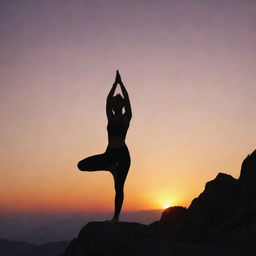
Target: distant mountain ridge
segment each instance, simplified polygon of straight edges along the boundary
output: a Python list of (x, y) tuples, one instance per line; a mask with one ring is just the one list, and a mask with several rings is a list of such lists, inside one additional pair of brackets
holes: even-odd
[[(95, 213), (86, 213), (82, 214), (83, 213), (75, 214), (51, 214), (35, 216), (3, 216), (5, 215), (0, 216), (0, 237), (10, 240), (27, 242), (30, 243), (39, 244), (38, 245), (52, 241), (71, 240), (78, 232), (82, 226), (91, 221), (101, 221), (106, 220), (111, 217), (111, 212)], [(162, 211), (160, 208), (157, 210), (148, 210), (138, 211), (122, 212), (122, 220), (132, 222), (136, 221), (144, 224), (148, 224), (160, 218)]]
[(41, 245), (37, 245), (29, 243), (23, 242), (12, 241), (5, 239), (0, 239), (0, 255), (3, 256), (51, 256), (55, 256), (61, 253), (68, 244), (70, 242), (66, 241), (52, 242)]
[[(66, 218), (62, 220), (59, 220), (55, 218), (49, 223), (45, 223), (45, 220), (41, 220), (42, 225), (36, 226), (33, 219), (33, 223), (35, 226), (32, 230), (28, 230), (26, 227), (27, 218), (21, 218), (22, 222), (18, 229), (17, 238), (24, 241), (6, 239), (0, 239), (0, 256), (30, 256), (34, 255), (39, 256), (54, 256), (58, 255), (63, 252), (68, 245), (72, 237), (76, 235), (81, 227), (87, 223), (86, 218), (97, 219), (107, 219), (107, 216), (111, 213), (104, 213), (100, 215), (88, 215), (82, 216), (81, 214), (73, 218)], [(158, 219), (161, 214), (162, 210), (144, 210), (142, 211), (128, 212), (124, 212), (122, 217), (131, 221), (135, 220), (140, 221), (145, 223), (149, 223), (154, 220)], [(0, 226), (4, 228), (1, 232), (6, 232), (13, 218), (9, 218), (5, 226), (3, 221)], [(54, 241), (56, 242), (43, 242), (50, 240)], [(34, 242), (23, 242), (27, 240)], [(13, 227), (16, 223), (12, 223)], [(26, 229), (23, 232), (22, 228)]]

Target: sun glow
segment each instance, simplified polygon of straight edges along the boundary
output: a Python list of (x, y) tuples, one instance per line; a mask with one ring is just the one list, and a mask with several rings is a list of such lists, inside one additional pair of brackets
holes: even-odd
[(163, 209), (166, 209), (172, 206), (171, 204), (165, 204), (163, 207)]

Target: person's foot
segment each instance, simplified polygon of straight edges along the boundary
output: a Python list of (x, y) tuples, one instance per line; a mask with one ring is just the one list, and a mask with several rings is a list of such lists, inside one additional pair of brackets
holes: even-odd
[(110, 222), (115, 223), (115, 222), (119, 222), (119, 219), (115, 217), (113, 217), (110, 221)]

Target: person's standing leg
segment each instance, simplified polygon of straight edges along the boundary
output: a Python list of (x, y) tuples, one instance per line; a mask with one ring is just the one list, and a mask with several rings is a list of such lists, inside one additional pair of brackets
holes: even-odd
[(112, 173), (114, 178), (115, 188), (115, 210), (114, 215), (112, 219), (112, 221), (118, 221), (122, 206), (124, 198), (124, 186), (128, 171), (129, 171), (130, 165), (130, 157), (128, 149), (127, 148), (125, 152), (123, 152), (123, 153), (120, 160), (117, 165), (117, 169), (113, 172)]

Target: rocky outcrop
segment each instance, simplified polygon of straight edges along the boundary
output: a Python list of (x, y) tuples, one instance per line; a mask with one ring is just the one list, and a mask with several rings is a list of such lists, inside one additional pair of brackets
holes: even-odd
[(199, 243), (206, 242), (227, 248), (238, 255), (256, 255), (256, 150), (250, 156), (249, 154), (242, 164), (240, 178), (237, 180), (226, 174), (218, 174), (216, 178), (206, 184), (204, 192), (197, 198), (193, 200), (186, 213), (182, 227), (182, 237), (183, 241), (195, 242)]
[(159, 221), (155, 222), (148, 226), (136, 223), (114, 223), (108, 222), (88, 223), (80, 232), (77, 238), (72, 241), (65, 252), (62, 256), (97, 256), (115, 256), (142, 255), (153, 256), (157, 255), (165, 256), (198, 255), (238, 256), (242, 255), (247, 256), (256, 255), (256, 150), (243, 161), (239, 179), (235, 179), (231, 176), (220, 172), (215, 179), (206, 183), (205, 190), (196, 198), (192, 202), (188, 209), (181, 207), (170, 207), (164, 211)]
[(77, 238), (72, 240), (68, 247), (63, 255), (68, 256), (88, 255), (107, 256), (146, 255), (157, 255), (159, 248), (163, 251), (163, 255), (167, 255), (168, 245), (164, 241), (160, 239), (158, 234), (151, 229), (147, 225), (143, 225), (138, 223), (120, 222), (90, 222), (81, 230)]
[(166, 238), (172, 240), (176, 240), (179, 238), (182, 225), (183, 224), (187, 209), (183, 207), (177, 206), (173, 207), (170, 207), (164, 210), (160, 219), (160, 220), (155, 222), (150, 225), (150, 227)]
[(226, 250), (221, 250), (221, 255), (219, 246), (206, 244), (186, 243), (168, 240), (163, 237), (149, 226), (136, 223), (121, 222), (117, 223), (105, 222), (90, 222), (81, 230), (77, 238), (72, 240), (64, 253), (58, 256), (144, 256), (142, 255), (150, 256), (183, 256), (187, 255), (194, 256), (223, 256), (234, 256), (234, 254), (228, 254)]

